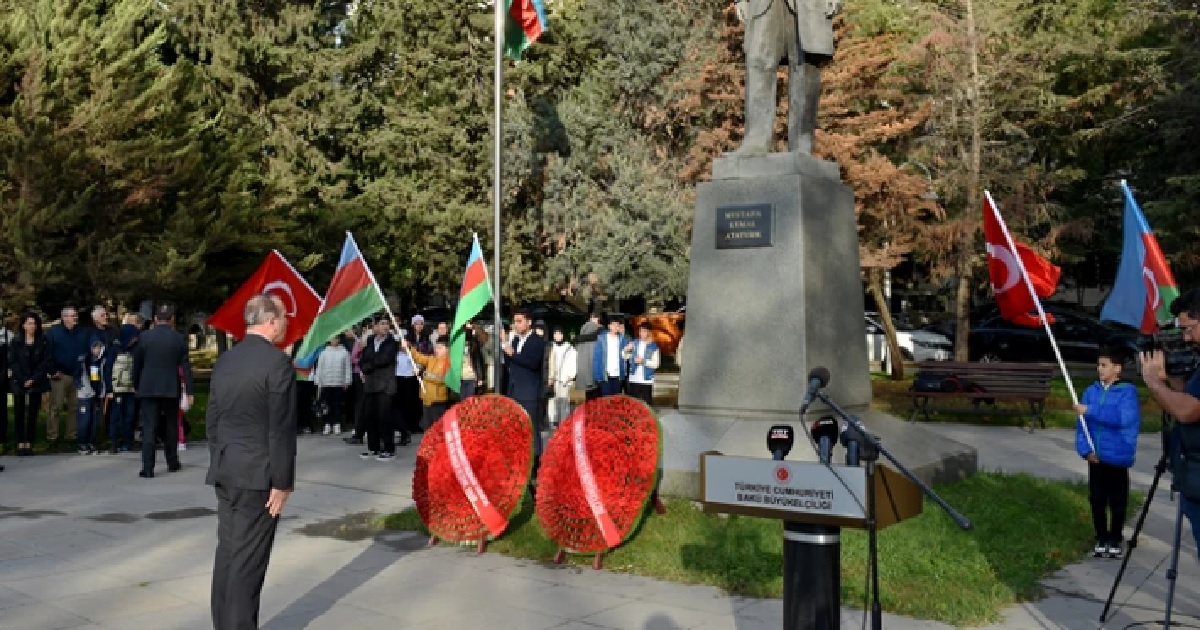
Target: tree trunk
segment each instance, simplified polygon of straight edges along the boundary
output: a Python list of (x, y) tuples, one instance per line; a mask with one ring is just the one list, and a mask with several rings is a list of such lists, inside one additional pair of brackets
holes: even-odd
[(963, 222), (959, 245), (958, 278), (956, 301), (955, 359), (959, 361), (969, 361), (970, 301), (971, 291), (972, 261), (975, 255), (975, 223), (970, 213), (980, 211), (981, 153), (982, 144), (981, 133), (981, 84), (979, 72), (978, 42), (973, 0), (964, 0), (970, 72), (968, 96), (969, 104), (968, 111), (971, 127), (971, 140), (966, 198), (968, 206), (964, 210)]
[(890, 306), (883, 290), (884, 269), (876, 268), (871, 268), (868, 273), (869, 290), (877, 306), (881, 323), (884, 328), (888, 351), (891, 379), (898, 381), (904, 379), (904, 357), (897, 340), (896, 330), (890, 311)]

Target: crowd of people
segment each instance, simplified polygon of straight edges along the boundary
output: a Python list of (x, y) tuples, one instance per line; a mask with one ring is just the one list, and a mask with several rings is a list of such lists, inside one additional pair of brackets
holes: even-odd
[[(160, 437), (169, 470), (179, 470), (177, 451), (185, 448), (184, 416), (194, 401), (194, 387), (186, 337), (174, 330), (174, 313), (170, 306), (159, 307), (149, 328), (138, 313), (127, 313), (120, 326), (111, 325), (106, 307), (92, 308), (90, 326), (80, 326), (78, 310), (72, 306), (61, 308), (59, 321), (47, 329), (38, 313), (28, 311), (18, 316), (16, 333), (0, 326), (0, 372), (5, 375), (13, 402), (15, 454), (20, 457), (31, 457), (40, 413), (45, 408), (45, 436), (51, 451), (62, 438), (73, 444), (80, 455), (94, 455), (100, 451), (102, 425), (107, 429), (109, 454), (141, 449), (143, 460), (141, 476), (151, 478)], [(0, 422), (0, 453), (10, 448), (8, 408), (5, 404)]]
[(539, 433), (553, 431), (573, 410), (575, 401), (623, 392), (652, 405), (654, 375), (662, 360), (648, 324), (640, 325), (636, 339), (627, 336), (623, 320), (592, 314), (571, 342), (562, 327), (549, 327), (541, 320), (533, 320), (528, 312), (518, 310), (500, 335), (504, 355), (497, 363), (491, 345), (493, 340), (483, 326), (467, 323), (459, 392), (452, 391), (444, 381), (450, 366), (450, 333), (448, 321), (436, 322), (430, 330), (421, 314), (410, 318), (409, 327), (394, 331), (391, 318), (380, 315), (330, 340), (320, 353), (310, 374), (300, 373), (297, 433), (342, 436), (348, 444), (365, 446), (361, 458), (388, 461), (396, 456), (396, 447), (411, 445), (413, 436), (427, 430), (454, 402), (484, 392), (502, 393), (516, 400), (534, 420)]

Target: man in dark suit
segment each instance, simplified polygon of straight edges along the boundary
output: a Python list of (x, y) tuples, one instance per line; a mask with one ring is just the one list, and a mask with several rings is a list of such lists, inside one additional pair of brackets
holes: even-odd
[(296, 404), (295, 377), (290, 359), (273, 345), (285, 337), (287, 325), (286, 310), (280, 297), (259, 294), (248, 301), (244, 311), (247, 333), (243, 341), (222, 355), (214, 366), (206, 422), (211, 462), (205, 482), (214, 486), (218, 502), (218, 535), (211, 594), (211, 610), (214, 630), (241, 630), (257, 628), (260, 597), (280, 514), (293, 489), (296, 449)]
[(529, 415), (533, 423), (534, 433), (535, 455), (540, 457), (542, 450), (538, 411), (545, 384), (542, 374), (545, 352), (545, 343), (542, 337), (532, 332), (532, 322), (529, 312), (520, 309), (514, 315), (512, 321), (513, 334), (504, 348), (505, 356), (504, 360), (508, 365), (508, 378), (506, 394), (517, 402)]
[(163, 305), (156, 311), (154, 328), (141, 334), (133, 354), (135, 391), (141, 410), (142, 434), (142, 469), (138, 476), (153, 479), (156, 456), (156, 437), (160, 428), (164, 449), (164, 456), (170, 472), (178, 471), (181, 467), (177, 452), (179, 439), (177, 414), (180, 407), (181, 390), (179, 373), (182, 368), (187, 393), (188, 407), (194, 403), (194, 386), (186, 338), (174, 329), (174, 312), (170, 306)]
[[(359, 363), (363, 378), (363, 392), (365, 397), (363, 409), (368, 449), (360, 455), (364, 459), (374, 458), (382, 462), (390, 461), (395, 456), (395, 429), (392, 422), (392, 400), (395, 395), (397, 383), (396, 372), (399, 344), (390, 331), (391, 320), (381, 316), (376, 320), (373, 337), (366, 341)], [(404, 441), (410, 440), (408, 428), (402, 427)]]

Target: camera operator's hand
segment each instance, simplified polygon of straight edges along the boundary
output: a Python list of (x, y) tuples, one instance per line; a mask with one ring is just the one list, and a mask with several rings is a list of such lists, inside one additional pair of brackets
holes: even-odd
[(1149, 383), (1151, 380), (1165, 383), (1168, 381), (1168, 377), (1165, 364), (1165, 354), (1160, 350), (1152, 350), (1154, 351), (1140, 353), (1139, 358), (1143, 379)]
[(1093, 464), (1099, 464), (1100, 462), (1095, 452), (1091, 452), (1086, 457), (1086, 461)]
[(1088, 406), (1083, 404), (1076, 404), (1074, 407), (1075, 411), (1080, 415), (1085, 415), (1088, 410)]

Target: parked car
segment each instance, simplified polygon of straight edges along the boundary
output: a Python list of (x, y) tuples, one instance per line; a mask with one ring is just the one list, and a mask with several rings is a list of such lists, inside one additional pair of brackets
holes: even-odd
[[(943, 335), (925, 330), (907, 329), (897, 326), (897, 342), (900, 347), (903, 360), (908, 361), (949, 360), (953, 354), (953, 343)], [(865, 317), (869, 361), (885, 362), (887, 358), (887, 343), (884, 327), (868, 313)]]
[(680, 311), (648, 314), (644, 314), (632, 317), (626, 325), (630, 335), (636, 335), (637, 328), (641, 322), (646, 321), (651, 325), (652, 335), (662, 354), (668, 356), (675, 355), (684, 334), (685, 326), (686, 311), (682, 309)]
[[(1055, 358), (1051, 344), (1043, 326), (1030, 327), (1014, 324), (997, 315), (972, 328), (969, 335), (970, 359), (984, 362), (1005, 361), (1054, 362)], [(1100, 346), (1115, 345), (1127, 348), (1132, 356), (1136, 349), (1136, 333), (1118, 330), (1088, 315), (1056, 306), (1046, 306), (1045, 310), (1052, 315), (1054, 321), (1051, 326), (1064, 361), (1095, 363)]]

